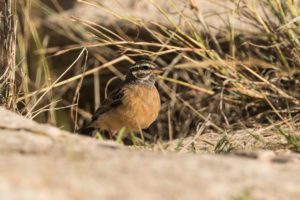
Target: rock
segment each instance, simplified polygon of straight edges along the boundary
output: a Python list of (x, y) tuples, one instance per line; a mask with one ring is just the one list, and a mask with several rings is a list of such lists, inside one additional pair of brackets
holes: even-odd
[(0, 115), (0, 187), (1, 199), (46, 200), (54, 199), (58, 200), (75, 199), (153, 199), (219, 199), (249, 198), (258, 199), (300, 199), (300, 193), (299, 156), (287, 162), (276, 162), (269, 157), (274, 155), (267, 152), (269, 159), (264, 159), (259, 156), (245, 156), (241, 153), (233, 155), (199, 154), (182, 154), (167, 152), (163, 153), (132, 149), (110, 142), (105, 142), (90, 138), (69, 133), (47, 125), (38, 124), (1, 108)]
[[(84, 20), (100, 24), (106, 27), (122, 26), (122, 31), (126, 32), (134, 27), (124, 18), (135, 19), (142, 19), (143, 23), (153, 22), (154, 24), (158, 23), (169, 28), (174, 28), (172, 24), (163, 14), (159, 9), (160, 9), (167, 14), (170, 20), (183, 30), (188, 30), (191, 32), (188, 25), (180, 15), (176, 9), (180, 10), (185, 17), (190, 21), (197, 31), (203, 32), (207, 32), (206, 26), (210, 27), (210, 32), (214, 33), (218, 33), (228, 29), (228, 24), (232, 22), (236, 33), (247, 33), (250, 31), (258, 31), (255, 27), (246, 22), (247, 20), (241, 17), (239, 13), (243, 12), (244, 4), (240, 2), (238, 5), (234, 4), (232, 0), (227, 0), (216, 2), (215, 1), (201, 0), (194, 1), (194, 0), (185, 1), (177, 0), (173, 0), (174, 5), (169, 1), (162, 1), (154, 0), (152, 4), (151, 1), (145, 0), (135, 1), (137, 0), (107, 1), (101, 0), (97, 2), (93, 2), (79, 1), (73, 4), (75, 6), (57, 15), (50, 16), (49, 22), (55, 23), (63, 19), (75, 17)], [(264, 14), (262, 6), (259, 1), (255, 1), (259, 13)], [(252, 4), (252, 0), (247, 0), (245, 1), (251, 8)], [(205, 21), (205, 25), (199, 21)]]

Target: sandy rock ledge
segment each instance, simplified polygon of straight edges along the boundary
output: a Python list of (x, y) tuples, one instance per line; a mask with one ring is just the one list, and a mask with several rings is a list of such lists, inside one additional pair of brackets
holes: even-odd
[(0, 191), (1, 199), (7, 200), (33, 200), (100, 199), (160, 199), (164, 200), (185, 199), (237, 199), (241, 198), (258, 199), (300, 199), (300, 159), (296, 153), (294, 159), (288, 159), (284, 162), (279, 162), (274, 159), (250, 158), (246, 156), (236, 155), (192, 154), (164, 153), (135, 150), (129, 149), (111, 142), (101, 142), (97, 140), (68, 133), (51, 126), (38, 124), (8, 111), (0, 107)]

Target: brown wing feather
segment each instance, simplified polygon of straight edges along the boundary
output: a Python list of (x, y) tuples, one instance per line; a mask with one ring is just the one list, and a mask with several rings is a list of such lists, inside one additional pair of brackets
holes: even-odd
[(111, 92), (107, 98), (108, 99), (105, 99), (101, 105), (96, 111), (93, 116), (92, 119), (91, 123), (96, 120), (99, 116), (108, 111), (112, 109), (110, 108), (114, 108), (122, 104), (122, 99), (124, 96), (124, 91), (121, 86)]

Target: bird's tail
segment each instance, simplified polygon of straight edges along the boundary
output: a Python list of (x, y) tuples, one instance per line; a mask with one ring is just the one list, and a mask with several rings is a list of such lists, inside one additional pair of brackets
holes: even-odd
[(90, 124), (92, 123), (87, 123), (85, 124), (81, 127), (81, 128), (76, 131), (78, 134), (92, 137), (96, 134), (94, 133), (98, 130), (96, 128), (90, 127)]

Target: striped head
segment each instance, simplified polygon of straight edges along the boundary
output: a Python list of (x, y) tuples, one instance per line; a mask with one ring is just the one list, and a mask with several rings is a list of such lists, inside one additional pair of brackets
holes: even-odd
[(137, 62), (129, 68), (129, 70), (126, 76), (126, 78), (125, 82), (128, 83), (135, 83), (142, 84), (148, 86), (154, 86), (156, 79), (156, 74), (158, 74), (162, 72), (156, 64), (149, 61), (143, 60)]

